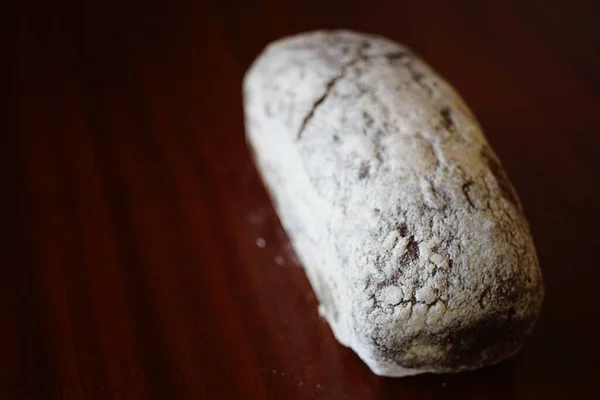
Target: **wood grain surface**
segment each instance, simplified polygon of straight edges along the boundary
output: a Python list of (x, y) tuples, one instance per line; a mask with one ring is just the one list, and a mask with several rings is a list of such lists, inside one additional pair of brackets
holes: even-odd
[[(277, 0), (61, 1), (23, 1), (2, 3), (2, 91), (0, 159), (3, 254), (0, 270), (0, 399), (526, 399), (590, 398), (596, 392), (600, 367), (599, 311), (600, 271), (597, 253), (600, 247), (600, 3), (594, 0), (421, 1)], [(547, 287), (545, 307), (534, 334), (518, 356), (498, 366), (471, 373), (391, 379), (375, 377), (355, 355), (335, 341), (326, 323), (318, 317), (316, 300), (284, 234), (250, 158), (244, 138), (241, 87), (243, 73), (265, 44), (281, 36), (313, 29), (340, 27), (381, 34), (412, 47), (456, 86), (474, 110), (521, 196), (535, 239)]]

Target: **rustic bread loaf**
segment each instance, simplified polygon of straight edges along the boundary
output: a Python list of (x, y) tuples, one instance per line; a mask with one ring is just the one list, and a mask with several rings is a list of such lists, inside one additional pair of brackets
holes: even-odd
[(345, 31), (317, 32), (282, 39), (268, 46), (248, 71), (244, 83), (244, 92), (247, 138), (283, 225), (320, 302), (319, 312), (329, 323), (338, 341), (354, 350), (377, 375), (402, 376), (426, 372), (456, 372), (494, 364), (514, 354), (532, 328), (540, 310), (544, 289), (534, 246), (520, 202), (499, 161), (486, 140), (473, 114), (453, 88), (410, 50), (384, 38)]

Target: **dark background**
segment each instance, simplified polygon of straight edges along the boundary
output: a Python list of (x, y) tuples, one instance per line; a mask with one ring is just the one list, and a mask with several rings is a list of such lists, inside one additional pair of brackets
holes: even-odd
[[(598, 330), (600, 279), (599, 187), (600, 105), (600, 2), (593, 0), (426, 1), (228, 0), (108, 1), (59, 1), (16, 1), (2, 5), (2, 91), (7, 102), (1, 108), (0, 143), (1, 223), (4, 233), (0, 271), (0, 399), (177, 399), (385, 399), (484, 398), (561, 399), (599, 392), (600, 344)], [(353, 353), (335, 342), (326, 323), (317, 316), (316, 301), (286, 239), (248, 155), (243, 128), (241, 80), (251, 61), (268, 42), (284, 35), (312, 29), (341, 27), (381, 34), (412, 47), (455, 86), (474, 110), (518, 191), (530, 222), (547, 285), (545, 308), (533, 335), (517, 357), (494, 368), (456, 375), (392, 379), (375, 377)], [(256, 246), (258, 237), (267, 240), (265, 249)]]

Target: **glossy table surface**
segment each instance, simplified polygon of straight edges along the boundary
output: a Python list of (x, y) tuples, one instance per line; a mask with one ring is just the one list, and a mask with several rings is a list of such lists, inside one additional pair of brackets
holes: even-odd
[[(99, 1), (57, 2), (12, 1), (2, 14), (2, 89), (6, 103), (1, 109), (1, 222), (4, 233), (0, 281), (0, 399), (437, 399), (544, 399), (591, 398), (597, 390), (600, 361), (598, 317), (600, 226), (600, 3), (594, 0), (421, 1), (241, 0)], [(531, 226), (547, 287), (545, 307), (533, 335), (518, 356), (498, 366), (470, 373), (397, 379), (377, 378), (354, 354), (334, 340), (327, 324), (318, 316), (315, 297), (275, 215), (245, 145), (241, 96), (241, 78), (253, 59), (268, 42), (282, 36), (312, 29), (341, 27), (380, 34), (410, 46), (447, 78), (472, 107), (519, 193)]]

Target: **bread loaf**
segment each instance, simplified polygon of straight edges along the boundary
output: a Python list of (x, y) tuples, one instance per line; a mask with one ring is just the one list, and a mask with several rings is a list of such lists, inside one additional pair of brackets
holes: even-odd
[(444, 373), (474, 369), (499, 362), (515, 353), (533, 326), (542, 305), (543, 284), (531, 235), (519, 200), (498, 159), (485, 138), (473, 114), (449, 84), (407, 48), (380, 37), (344, 31), (318, 31), (283, 39), (269, 45), (249, 69), (243, 83), (247, 139), (282, 223), (318, 298), (320, 314), (327, 320), (339, 342), (352, 348), (376, 375), (401, 376), (427, 372)]

